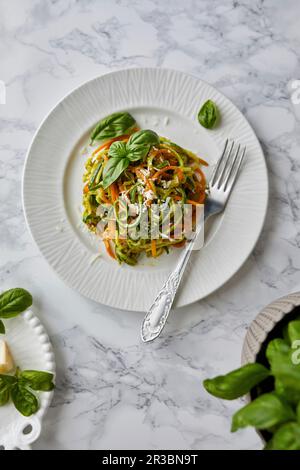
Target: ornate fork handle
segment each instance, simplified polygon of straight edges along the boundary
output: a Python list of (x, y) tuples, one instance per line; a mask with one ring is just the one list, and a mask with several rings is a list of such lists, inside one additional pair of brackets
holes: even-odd
[[(158, 336), (164, 327), (168, 318), (177, 290), (194, 245), (201, 228), (199, 227), (193, 237), (186, 246), (180, 257), (176, 267), (169, 276), (146, 315), (142, 323), (141, 336), (143, 341), (146, 342), (153, 340)], [(203, 217), (207, 219), (207, 214)]]
[(141, 335), (144, 342), (150, 341), (154, 339), (159, 335), (165, 324), (169, 315), (174, 298), (176, 294), (177, 290), (182, 274), (176, 269), (169, 277), (161, 290), (157, 296), (154, 302), (148, 312), (143, 322), (142, 327)]

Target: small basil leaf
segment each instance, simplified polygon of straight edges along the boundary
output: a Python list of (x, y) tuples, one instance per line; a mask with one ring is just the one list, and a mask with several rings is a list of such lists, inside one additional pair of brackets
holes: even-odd
[(128, 166), (130, 162), (127, 158), (120, 157), (122, 158), (110, 158), (107, 163), (104, 169), (103, 176), (103, 188), (105, 189), (110, 186), (113, 182), (117, 180), (117, 179)]
[(38, 410), (39, 406), (38, 400), (35, 395), (31, 392), (20, 382), (19, 382), (12, 386), (11, 391), (11, 396), (14, 404), (17, 410), (23, 415), (28, 417), (33, 414)]
[(230, 400), (235, 399), (244, 395), (252, 389), (256, 385), (270, 375), (269, 370), (262, 365), (257, 363), (252, 364), (248, 364), (225, 375), (216, 377), (212, 379), (208, 379), (203, 382), (205, 389), (211, 394), (217, 397)]
[(291, 346), (292, 345), (294, 341), (300, 340), (300, 321), (298, 320), (294, 320), (296, 321), (291, 321), (288, 325), (288, 335)]
[(150, 130), (140, 130), (131, 135), (128, 141), (128, 146), (135, 145), (146, 145), (144, 144), (153, 145), (151, 146), (160, 144), (159, 143), (159, 136), (154, 131)]
[(0, 374), (0, 387), (3, 383), (7, 384), (12, 385), (16, 383), (17, 382), (17, 378), (14, 376), (10, 375)]
[(280, 381), (286, 388), (291, 390), (294, 392), (300, 392), (300, 368), (298, 363), (294, 361), (294, 356), (292, 356), (298, 352), (292, 350), (289, 346), (285, 344), (284, 340), (272, 340), (269, 344), (267, 348), (266, 354), (271, 366), (271, 372), (275, 377), (275, 379)]
[(117, 137), (124, 134), (131, 128), (135, 125), (136, 121), (129, 113), (125, 112), (118, 112), (110, 115), (101, 120), (95, 127), (92, 132), (90, 138), (92, 143), (96, 140), (98, 141), (112, 138)]
[(108, 154), (110, 158), (126, 158), (128, 153), (126, 143), (125, 143), (121, 141), (115, 141), (110, 147), (109, 152)]
[(276, 394), (280, 396), (286, 400), (290, 403), (294, 405), (300, 402), (300, 391), (295, 390), (283, 384), (280, 379), (276, 378), (275, 379), (275, 388)]
[(270, 362), (275, 355), (279, 353), (286, 354), (290, 351), (290, 349), (289, 345), (286, 341), (286, 340), (279, 338), (277, 338), (269, 342), (266, 351), (266, 356), (269, 361)]
[(283, 425), (277, 431), (274, 435), (272, 439), (272, 450), (300, 450), (300, 424), (295, 422), (291, 422)]
[(128, 157), (130, 161), (137, 161), (146, 157), (151, 147), (159, 144), (159, 137), (154, 131), (150, 130), (141, 130), (131, 135), (127, 143)]
[(19, 379), (22, 383), (28, 385), (32, 389), (38, 391), (50, 391), (54, 389), (53, 374), (48, 372), (31, 370), (24, 370), (19, 375)]
[(208, 129), (212, 129), (216, 124), (219, 118), (219, 112), (217, 107), (215, 103), (211, 100), (207, 100), (203, 105), (200, 110), (198, 114), (198, 120), (200, 124), (204, 127)]
[(16, 384), (16, 378), (12, 376), (0, 375), (0, 406), (2, 406), (6, 404), (9, 400), (11, 387), (12, 387), (15, 382)]
[(27, 291), (21, 288), (16, 288), (3, 292), (0, 296), (0, 318), (10, 318), (18, 315), (32, 305), (32, 298), (31, 294)]
[(0, 385), (0, 406), (2, 406), (6, 404), (9, 400), (10, 396), (10, 387), (7, 385), (6, 385), (2, 387)]
[(260, 396), (239, 410), (233, 415), (231, 432), (234, 432), (241, 428), (248, 426), (253, 426), (258, 429), (266, 429), (278, 424), (286, 422), (295, 419), (295, 415), (291, 407), (282, 399), (273, 393), (267, 393)]
[(5, 328), (4, 324), (0, 319), (0, 334), (5, 334)]

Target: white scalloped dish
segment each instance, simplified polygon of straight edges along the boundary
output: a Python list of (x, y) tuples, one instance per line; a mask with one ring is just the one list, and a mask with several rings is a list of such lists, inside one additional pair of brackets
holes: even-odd
[[(23, 370), (30, 369), (47, 371), (55, 374), (55, 366), (53, 350), (47, 334), (39, 320), (30, 309), (17, 317), (5, 321), (6, 333), (3, 337), (7, 342), (14, 359), (14, 363)], [(42, 392), (38, 394), (40, 406), (38, 412), (30, 417), (25, 417), (18, 412), (11, 401), (0, 408), (0, 449), (8, 450), (15, 449), (30, 449), (30, 445), (39, 437), (41, 430), (41, 426), (42, 420), (51, 402), (53, 396), (53, 392)]]
[[(84, 164), (85, 159), (80, 150), (88, 140), (90, 131), (100, 119), (117, 111), (126, 110), (132, 114), (142, 129), (151, 129), (203, 157), (210, 165), (214, 165), (227, 138), (231, 138), (247, 146), (247, 158), (224, 213), (212, 221), (206, 228), (205, 247), (193, 255), (175, 301), (175, 307), (180, 307), (196, 301), (210, 294), (226, 282), (242, 266), (254, 247), (264, 223), (268, 198), (268, 185), (266, 165), (261, 147), (252, 129), (240, 111), (223, 95), (211, 86), (195, 77), (173, 70), (140, 68), (124, 70), (104, 75), (86, 83), (65, 97), (50, 113), (41, 125), (35, 136), (27, 156), (23, 181), (23, 202), (26, 219), (31, 232), (41, 252), (60, 277), (69, 285), (84, 295), (103, 304), (127, 310), (146, 311), (151, 304), (177, 260), (179, 249), (149, 262), (132, 267), (118, 264), (107, 256), (101, 246), (91, 241), (90, 235), (83, 232), (80, 225)], [(208, 99), (215, 101), (221, 113), (221, 124), (213, 130), (204, 129), (198, 122), (197, 117), (200, 107)], [(94, 261), (101, 248), (101, 256)]]

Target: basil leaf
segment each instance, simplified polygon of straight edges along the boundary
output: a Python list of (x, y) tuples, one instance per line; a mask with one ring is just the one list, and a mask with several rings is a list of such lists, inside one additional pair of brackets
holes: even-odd
[(206, 390), (211, 394), (217, 397), (230, 400), (235, 399), (244, 395), (252, 389), (256, 385), (270, 375), (270, 371), (262, 365), (257, 363), (252, 364), (247, 364), (242, 367), (222, 376), (218, 376), (212, 379), (206, 379), (203, 383)]
[(50, 391), (54, 389), (53, 374), (48, 372), (32, 370), (23, 370), (19, 375), (19, 379), (24, 386), (27, 385), (32, 389), (38, 391)]
[(155, 132), (151, 130), (140, 130), (131, 135), (128, 141), (128, 146), (137, 145), (143, 145), (147, 144), (152, 146), (153, 145), (158, 145), (159, 143), (159, 137), (156, 132)]
[(136, 122), (134, 118), (130, 114), (126, 112), (118, 112), (110, 115), (101, 120), (95, 127), (92, 132), (90, 137), (92, 144), (96, 139), (96, 141), (113, 138), (125, 134), (128, 130), (134, 126)]
[(274, 376), (276, 380), (278, 380), (287, 388), (296, 392), (300, 392), (300, 369), (299, 364), (293, 362), (293, 355), (295, 352), (282, 340), (277, 339), (270, 342), (267, 348), (266, 354), (271, 366), (271, 371)]
[(280, 427), (274, 435), (272, 439), (272, 450), (300, 450), (300, 424), (295, 422), (291, 422), (284, 425)]
[(130, 161), (137, 161), (146, 157), (151, 147), (159, 144), (159, 137), (154, 131), (150, 130), (141, 130), (131, 135), (127, 143), (128, 157)]
[(116, 141), (111, 144), (108, 155), (109, 155), (110, 158), (126, 158), (128, 153), (126, 143), (125, 143), (121, 141)]
[(260, 396), (239, 410), (233, 415), (231, 432), (234, 432), (241, 428), (248, 426), (253, 426), (258, 429), (266, 429), (278, 424), (286, 422), (295, 419), (295, 415), (290, 405), (274, 393), (267, 393)]
[(0, 319), (0, 334), (5, 334), (5, 328), (4, 324)]
[(288, 330), (287, 330), (290, 343), (292, 345), (294, 341), (300, 340), (300, 321), (298, 320), (294, 320), (296, 321), (291, 321), (288, 325)]
[(117, 179), (128, 166), (130, 162), (128, 158), (124, 158), (123, 157), (119, 158), (110, 158), (104, 168), (103, 175), (103, 188), (105, 189), (109, 186), (115, 181), (117, 180)]
[(14, 404), (17, 410), (23, 415), (28, 417), (33, 414), (38, 410), (39, 406), (38, 400), (35, 395), (26, 388), (22, 383), (23, 382), (19, 382), (12, 386), (11, 391), (11, 396)]
[(10, 318), (16, 316), (25, 310), (32, 305), (32, 297), (30, 293), (24, 289), (20, 288), (15, 288), (4, 292), (0, 296), (0, 318)]
[(219, 118), (219, 112), (217, 107), (215, 103), (211, 100), (207, 100), (203, 105), (200, 110), (198, 114), (198, 120), (200, 124), (204, 127), (208, 129), (212, 129), (216, 124)]
[(15, 384), (17, 380), (14, 376), (4, 375), (0, 375), (0, 406), (2, 406), (6, 404), (9, 400), (11, 387)]
[(295, 390), (285, 385), (280, 379), (276, 378), (275, 381), (275, 390), (276, 394), (280, 396), (286, 400), (290, 403), (294, 405), (300, 402), (300, 391)]
[(272, 358), (277, 354), (279, 353), (286, 354), (290, 351), (290, 348), (286, 340), (279, 338), (277, 338), (269, 342), (266, 351), (266, 356), (269, 362), (271, 362)]

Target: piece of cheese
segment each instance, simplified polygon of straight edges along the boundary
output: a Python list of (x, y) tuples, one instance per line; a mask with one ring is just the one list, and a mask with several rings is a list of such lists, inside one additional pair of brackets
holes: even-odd
[(13, 359), (6, 341), (0, 340), (0, 373), (7, 373), (11, 371), (14, 367), (14, 364)]

